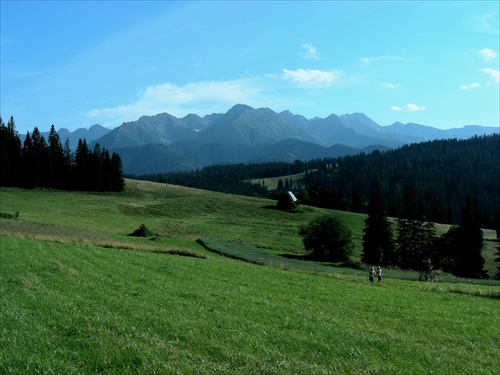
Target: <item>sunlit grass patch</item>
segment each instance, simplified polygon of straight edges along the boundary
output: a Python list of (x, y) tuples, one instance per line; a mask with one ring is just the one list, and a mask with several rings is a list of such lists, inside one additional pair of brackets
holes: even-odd
[(150, 252), (206, 258), (206, 254), (177, 246), (165, 245), (157, 245), (153, 242), (146, 239), (139, 239), (123, 240), (104, 235), (96, 231), (72, 226), (67, 226), (59, 224), (45, 224), (37, 222), (23, 221), (16, 221), (14, 222), (0, 219), (0, 234), (15, 237), (35, 240), (84, 246), (98, 246), (106, 248), (110, 248)]
[(1, 373), (100, 373), (133, 374), (138, 373), (297, 374), (420, 373), (467, 373), (494, 373), (499, 364), (497, 300), (449, 290), (494, 290), (492, 286), (466, 286), (392, 279), (377, 287), (370, 285), (365, 277), (348, 274), (300, 271), (262, 266), (215, 257), (204, 259), (163, 256), (149, 252), (131, 251), (9, 237), (2, 237), (0, 292), (2, 303), (0, 322)]

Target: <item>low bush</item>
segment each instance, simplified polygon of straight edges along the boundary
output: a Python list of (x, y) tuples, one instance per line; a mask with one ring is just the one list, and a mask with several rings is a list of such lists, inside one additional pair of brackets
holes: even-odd
[(19, 216), (19, 211), (15, 211), (17, 212), (14, 214), (12, 214), (0, 212), (0, 218), (7, 219), (17, 219)]
[(149, 237), (153, 236), (153, 233), (149, 230), (145, 224), (141, 224), (140, 227), (130, 234), (129, 235), (129, 236), (138, 237)]

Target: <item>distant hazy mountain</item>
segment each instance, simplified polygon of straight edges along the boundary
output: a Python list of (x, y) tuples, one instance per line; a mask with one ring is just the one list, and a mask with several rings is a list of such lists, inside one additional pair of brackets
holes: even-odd
[[(68, 138), (70, 144), (70, 148), (74, 150), (77, 147), (79, 139), (86, 139), (87, 143), (89, 144), (98, 139), (102, 137), (111, 131), (111, 130), (102, 126), (98, 124), (94, 124), (89, 129), (83, 128), (79, 128), (72, 132), (65, 128), (60, 128), (57, 132), (63, 145)], [(41, 135), (45, 138), (46, 142), (48, 140), (49, 132), (41, 132)], [(24, 134), (19, 136), (23, 142), (25, 137), (25, 136)]]
[(362, 113), (357, 113), (338, 116), (333, 114), (325, 118), (307, 119), (300, 115), (295, 115), (288, 111), (277, 113), (267, 108), (254, 109), (246, 105), (237, 104), (226, 113), (208, 115), (203, 118), (194, 114), (180, 118), (164, 113), (153, 116), (143, 116), (137, 121), (125, 123), (95, 140), (102, 146), (120, 153), (124, 162), (124, 172), (129, 173), (142, 173), (161, 172), (165, 170), (186, 170), (213, 164), (268, 161), (285, 161), (304, 160), (314, 158), (333, 157), (398, 147), (404, 144), (447, 138), (468, 138), (474, 135), (490, 134), (499, 130), (491, 127), (473, 126), (447, 130), (440, 130), (432, 127), (416, 124), (403, 124), (398, 122), (388, 126), (381, 126)]
[(180, 119), (166, 113), (162, 113), (155, 116), (143, 116), (134, 122), (126, 122), (119, 127), (114, 129), (97, 141), (100, 145), (107, 148), (116, 148), (133, 147), (151, 144), (161, 144), (168, 145), (181, 140), (194, 138), (198, 132), (205, 130), (208, 126), (210, 122), (210, 116), (203, 118), (193, 114)]
[(237, 105), (232, 108), (224, 115), (216, 118), (204, 132), (201, 132), (192, 140), (193, 144), (222, 143), (236, 145), (247, 145), (272, 144), (282, 140), (291, 138), (311, 142), (315, 140), (307, 131), (286, 118), (286, 116), (282, 116), (267, 108), (255, 109), (245, 105)]

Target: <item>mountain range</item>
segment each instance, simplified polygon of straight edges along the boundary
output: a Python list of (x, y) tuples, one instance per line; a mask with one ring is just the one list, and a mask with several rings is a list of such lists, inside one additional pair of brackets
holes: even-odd
[(397, 122), (388, 126), (381, 126), (362, 113), (347, 114), (340, 116), (333, 114), (325, 118), (308, 119), (287, 111), (277, 113), (268, 108), (255, 109), (246, 105), (237, 104), (224, 114), (213, 114), (201, 117), (192, 113), (182, 118), (177, 118), (167, 113), (163, 113), (153, 116), (142, 116), (137, 121), (127, 122), (112, 130), (95, 125), (90, 130), (101, 131), (105, 134), (87, 139), (91, 147), (96, 143), (118, 153), (122, 157), (124, 173), (131, 174), (159, 173), (167, 171), (191, 170), (214, 164), (241, 163), (279, 161), (292, 162), (296, 160), (308, 160), (316, 158), (345, 156), (359, 153), (396, 148), (406, 144), (432, 140), (454, 138), (465, 139), (475, 135), (498, 133), (498, 128), (470, 125), (459, 128), (444, 130), (412, 123), (404, 124)]
[[(72, 132), (65, 128), (60, 128), (57, 132), (63, 144), (68, 139), (71, 150), (75, 150), (77, 146), (80, 139), (86, 139), (87, 142), (90, 143), (100, 138), (112, 130), (98, 124), (94, 124), (89, 129), (85, 128), (79, 128)], [(41, 135), (47, 140), (49, 136), (50, 132), (41, 132)], [(23, 143), (26, 135), (25, 134), (20, 134), (20, 138)]]

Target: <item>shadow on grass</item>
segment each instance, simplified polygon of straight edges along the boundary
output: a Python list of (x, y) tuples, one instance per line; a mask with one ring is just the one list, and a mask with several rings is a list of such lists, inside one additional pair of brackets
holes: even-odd
[(283, 269), (293, 269), (320, 272), (329, 272), (364, 275), (365, 272), (350, 268), (344, 268), (338, 264), (328, 263), (320, 264), (312, 257), (305, 255), (294, 255), (290, 254), (278, 255), (269, 253), (254, 246), (237, 241), (225, 240), (217, 240), (204, 238), (200, 238), (196, 241), (208, 250), (227, 257), (255, 264), (267, 266), (271, 266)]
[[(292, 269), (316, 272), (321, 272), (365, 276), (368, 280), (368, 275), (364, 265), (362, 263), (350, 261), (338, 263), (320, 262), (308, 255), (286, 254), (278, 255), (267, 252), (249, 244), (233, 240), (219, 240), (204, 238), (200, 238), (196, 241), (210, 251), (230, 258), (255, 264), (274, 267), (284, 269)], [(493, 286), (498, 286), (500, 284), (497, 280), (477, 279), (462, 279), (454, 277), (447, 277), (438, 279), (446, 283), (461, 284), (477, 284)], [(405, 272), (395, 269), (390, 269), (389, 273), (385, 275), (385, 279), (394, 279), (414, 281), (418, 281), (418, 274), (415, 272)], [(473, 295), (495, 299), (499, 299), (500, 292), (495, 291), (484, 293), (485, 292), (462, 291), (454, 287), (447, 292), (454, 292)]]

